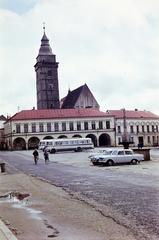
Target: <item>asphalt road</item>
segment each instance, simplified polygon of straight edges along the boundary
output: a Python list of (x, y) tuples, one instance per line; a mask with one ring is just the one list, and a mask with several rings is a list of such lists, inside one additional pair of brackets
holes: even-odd
[(50, 155), (50, 160), (49, 164), (45, 165), (42, 152), (40, 154), (40, 158), (37, 166), (33, 165), (32, 151), (0, 152), (0, 161), (5, 161), (7, 170), (11, 172), (23, 171), (24, 173), (29, 174), (48, 180), (53, 184), (61, 187), (72, 194), (74, 196), (87, 202), (101, 212), (101, 214), (110, 217), (120, 224), (126, 226), (135, 234), (137, 239), (143, 239), (148, 240), (159, 239), (159, 176), (159, 149), (151, 150), (151, 161), (145, 161), (138, 165), (119, 165), (111, 167), (103, 167), (93, 166), (88, 159), (89, 152), (75, 153), (59, 153)]

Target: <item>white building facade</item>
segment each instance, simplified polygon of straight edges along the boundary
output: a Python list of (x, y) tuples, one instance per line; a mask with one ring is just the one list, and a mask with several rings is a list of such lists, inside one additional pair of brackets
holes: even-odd
[(95, 146), (115, 146), (114, 125), (114, 117), (107, 114), (98, 110), (92, 109), (57, 109), (55, 110), (27, 110), (16, 114), (12, 117), (4, 124), (5, 134), (5, 138), (7, 149), (17, 150), (26, 149), (32, 149), (38, 146), (39, 141), (43, 139), (69, 138), (78, 137), (90, 137), (92, 140)]
[[(127, 134), (128, 141), (132, 142), (134, 143), (129, 146), (139, 146), (137, 145), (146, 146), (158, 146), (159, 144), (159, 116), (156, 115), (148, 111), (140, 111), (136, 109), (132, 111), (128, 110), (125, 111), (126, 134)], [(106, 111), (108, 112), (115, 117), (115, 138), (116, 146), (119, 146), (122, 141), (122, 140), (124, 133), (124, 117), (123, 110), (109, 110), (111, 111)]]
[[(27, 110), (19, 112), (5, 122), (4, 127), (5, 146), (10, 150), (32, 149), (38, 146), (39, 141), (43, 139), (83, 137), (90, 137), (95, 145), (93, 146), (102, 147), (109, 147), (120, 146), (124, 135), (124, 125), (123, 110), (110, 110), (106, 112), (102, 112), (96, 109), (57, 109), (55, 110)], [(140, 144), (143, 146), (159, 146), (159, 117), (151, 112), (143, 111), (134, 111), (125, 111), (126, 133), (129, 141), (134, 143), (129, 146), (137, 146)]]

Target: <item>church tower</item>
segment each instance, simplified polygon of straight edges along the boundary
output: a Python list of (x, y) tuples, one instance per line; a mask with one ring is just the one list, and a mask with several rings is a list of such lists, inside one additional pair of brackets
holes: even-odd
[(41, 40), (41, 44), (38, 55), (36, 59), (37, 60), (35, 66), (36, 76), (36, 80), (37, 100), (37, 109), (56, 109), (60, 108), (59, 94), (58, 77), (58, 62), (56, 62), (56, 55), (53, 54), (49, 43), (49, 39), (47, 37), (45, 33), (45, 26), (43, 27), (44, 31), (44, 32), (43, 36)]

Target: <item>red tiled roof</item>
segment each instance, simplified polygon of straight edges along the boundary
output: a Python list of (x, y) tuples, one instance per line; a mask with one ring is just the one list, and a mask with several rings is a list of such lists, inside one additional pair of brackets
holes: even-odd
[[(82, 109), (51, 109), (33, 110), (22, 110), (22, 111), (17, 113), (9, 119), (12, 120), (28, 120), (47, 119), (52, 119), (69, 118), (74, 118), (93, 117), (101, 117), (108, 116), (108, 114), (104, 112), (98, 111), (100, 110), (89, 108), (91, 109), (84, 109), (80, 108)], [(109, 115), (110, 117), (110, 114)]]
[[(125, 110), (125, 114), (126, 118), (135, 119), (142, 119), (140, 118), (149, 119), (159, 119), (159, 116), (155, 114), (151, 113), (153, 112), (147, 111), (131, 110)], [(123, 110), (107, 110), (106, 112), (110, 114), (110, 115), (114, 115), (117, 118), (123, 118)]]

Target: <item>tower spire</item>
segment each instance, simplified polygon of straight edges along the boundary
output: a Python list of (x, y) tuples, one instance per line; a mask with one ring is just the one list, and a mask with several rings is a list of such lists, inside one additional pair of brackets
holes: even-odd
[(43, 22), (43, 32), (45, 35), (45, 22)]

